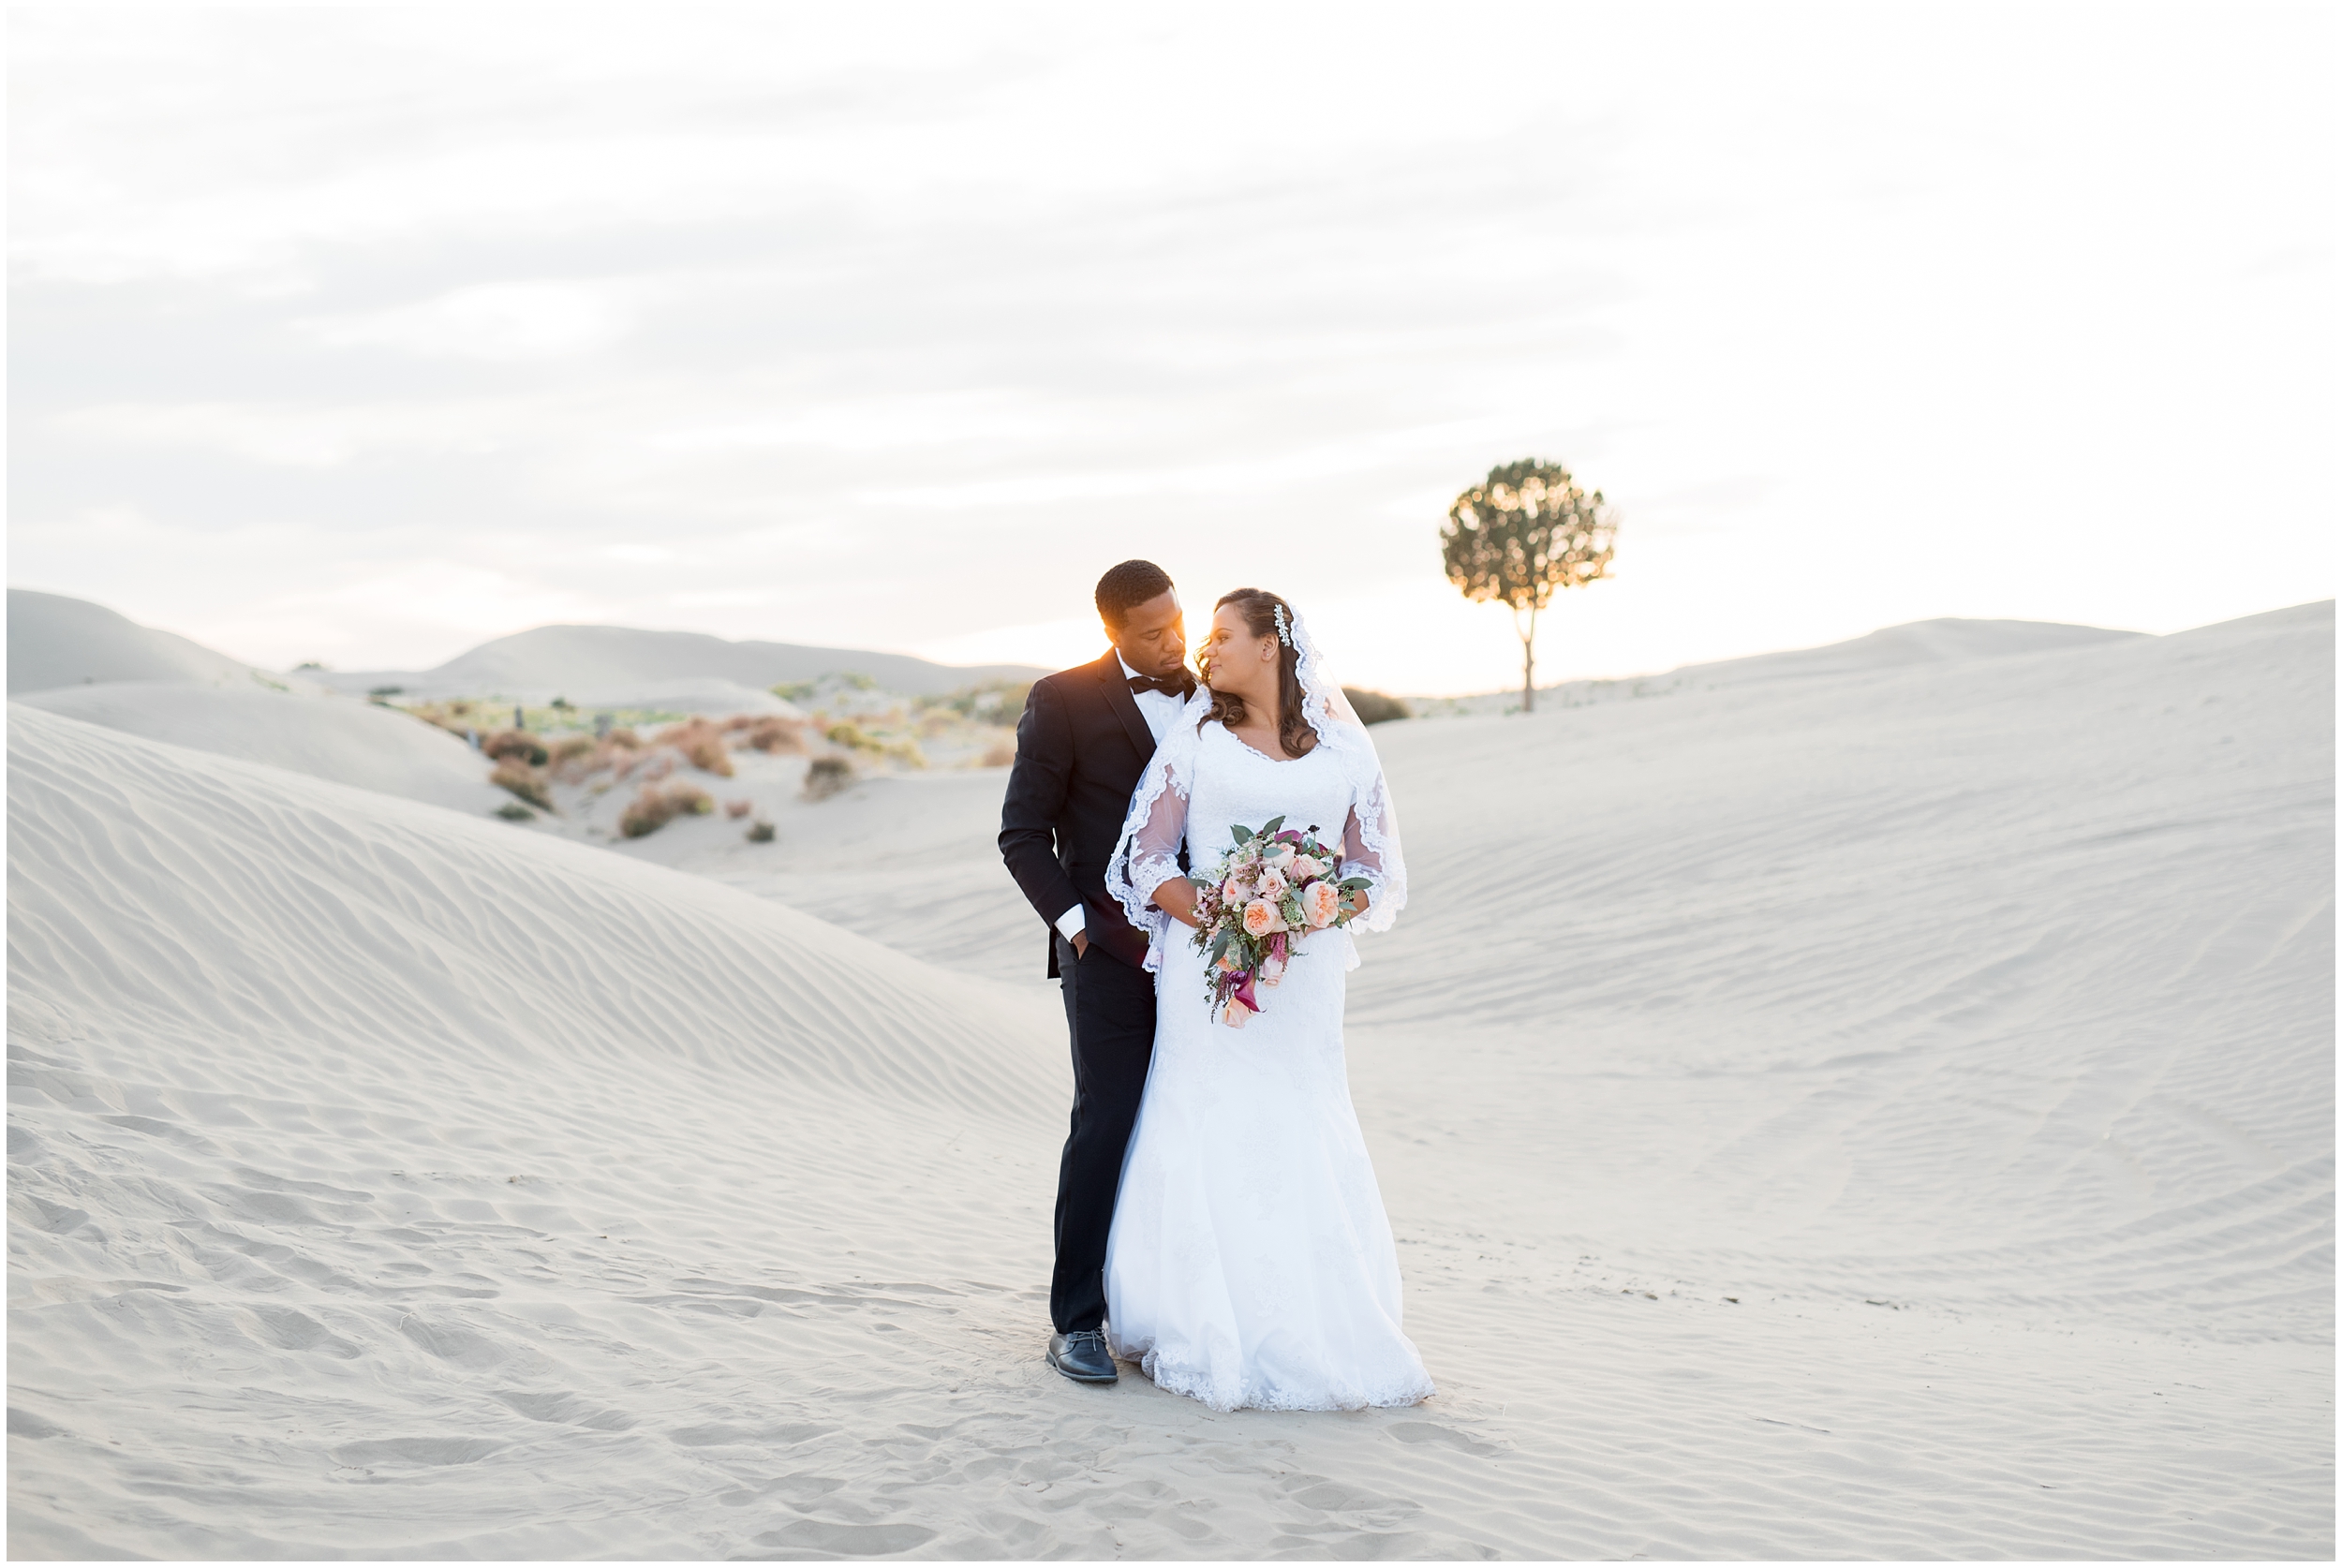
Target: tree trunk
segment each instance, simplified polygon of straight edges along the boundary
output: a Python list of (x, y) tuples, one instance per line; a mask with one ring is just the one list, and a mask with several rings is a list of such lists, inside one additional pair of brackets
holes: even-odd
[(1516, 630), (1523, 644), (1524, 666), (1524, 677), (1522, 710), (1524, 714), (1534, 712), (1534, 642), (1535, 631), (1536, 609), (1531, 607), (1525, 630), (1516, 614)]

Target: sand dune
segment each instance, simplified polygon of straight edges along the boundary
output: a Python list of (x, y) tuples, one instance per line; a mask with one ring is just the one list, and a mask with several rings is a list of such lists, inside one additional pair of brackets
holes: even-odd
[[(1646, 675), (1570, 681), (1539, 688), (1539, 705), (1567, 707), (1690, 691), (1889, 673), (1914, 665), (1949, 665), (2078, 648), (2091, 644), (2137, 639), (2140, 633), (2066, 623), (1955, 618), (1942, 618), (1893, 626), (1835, 643), (1684, 666)], [(1430, 712), (1501, 715), (1519, 705), (1518, 688), (1455, 699), (1417, 699)]]
[[(1746, 700), (1728, 691), (1579, 712), (1536, 728), (1517, 755), (1552, 807), (1493, 844), (1483, 719), (1405, 727), (1387, 743), (1425, 898), (1354, 990), (1353, 1017), (1370, 1038), (1445, 1026), (1470, 997), (1468, 1046), (1519, 1088), (1513, 1115), (1572, 1108), (1492, 1220), (1503, 1234), (1599, 1248), (1694, 1277), (1923, 1302), (2021, 1323), (2085, 1320), (2243, 1342), (2323, 1343), (2332, 1333), (2332, 609), (2322, 604), (2190, 633), (1976, 664), (1949, 679), (1921, 670)], [(1440, 1074), (1415, 1092), (1426, 1118), (1486, 1121), (1480, 1074)]]
[(8, 694), (12, 696), (92, 683), (167, 681), (245, 683), (251, 678), (251, 668), (177, 635), (142, 627), (102, 606), (65, 597), (13, 588), (7, 591), (8, 649)]
[(461, 740), (407, 715), (331, 695), (304, 678), (267, 675), (192, 642), (137, 625), (97, 604), (11, 588), (9, 595), (10, 693), (28, 705), (126, 732), (473, 813), (492, 811), (511, 797), (486, 782), (489, 764)]
[[(865, 777), (841, 795), (813, 803), (802, 795), (803, 758), (781, 757), (768, 762), (750, 754), (736, 757), (740, 777), (727, 781), (700, 778), (719, 799), (750, 799), (757, 817), (775, 824), (776, 837), (769, 845), (748, 842), (740, 823), (719, 816), (680, 820), (649, 837), (612, 844), (621, 853), (695, 874), (795, 907), (950, 969), (1023, 984), (1044, 981), (1046, 933), (1004, 872), (996, 849), (1005, 769), (956, 770)], [(611, 821), (624, 796), (615, 791), (599, 817)]]
[(460, 738), (403, 713), (347, 699), (283, 692), (247, 685), (218, 688), (172, 682), (119, 682), (37, 693), (25, 700), (27, 705), (118, 731), (472, 813), (490, 812), (512, 797), (486, 781), (491, 764)]
[(1834, 644), (1682, 667), (1672, 673), (1694, 679), (1743, 684), (1758, 681), (1859, 673), (1919, 664), (1946, 664), (2068, 649), (2136, 638), (2139, 633), (2065, 623), (1954, 618), (1941, 618), (1894, 626)]
[(1219, 1416), (1145, 1385), (1073, 1389), (1038, 1365), (1048, 1201), (1065, 1095), (1061, 1021), (1037, 970), (1038, 925), (989, 858), (998, 772), (880, 781), (790, 811), (763, 859), (706, 821), (617, 852), (11, 708), (11, 1548), (17, 1555), (2021, 1556), (2330, 1557), (2333, 1549), (2333, 627), (2324, 604), (2200, 631), (1749, 682), (1522, 717), (1426, 720), (1378, 731), (1404, 811), (1417, 902), (1353, 979), (1352, 1074), (1407, 1270), (1409, 1320), (1442, 1393), (1411, 1412)]
[(734, 642), (704, 634), (600, 626), (548, 626), (493, 640), (430, 671), (337, 673), (322, 677), (340, 690), (361, 691), (381, 685), (400, 685), (408, 693), (428, 696), (496, 693), (541, 699), (586, 689), (615, 689), (658, 682), (721, 680), (756, 690), (848, 671), (867, 674), (889, 690), (913, 695), (939, 694), (989, 679), (1030, 679), (1045, 672), (1020, 665), (950, 667), (904, 655), (808, 646), (757, 641)]

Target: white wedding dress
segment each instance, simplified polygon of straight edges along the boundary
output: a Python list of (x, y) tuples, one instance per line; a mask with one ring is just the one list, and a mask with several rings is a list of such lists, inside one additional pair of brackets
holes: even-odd
[(1126, 1159), (1106, 1253), (1107, 1337), (1116, 1355), (1139, 1362), (1154, 1383), (1220, 1409), (1321, 1410), (1415, 1404), (1434, 1387), (1403, 1327), (1397, 1250), (1347, 1087), (1342, 1029), (1347, 970), (1358, 962), (1350, 931), (1331, 928), (1308, 935), (1277, 987), (1259, 990), (1264, 1010), (1239, 1030), (1219, 1021), (1209, 1010), (1204, 954), (1149, 899), (1161, 881), (1181, 873), (1175, 858), (1183, 840), (1195, 866), (1209, 865), (1231, 844), (1234, 824), (1258, 829), (1274, 817), (1342, 845), (1342, 874), (1373, 880), (1369, 928), (1386, 928), (1405, 898), (1395, 825), (1371, 746), (1333, 687), (1331, 701), (1308, 703), (1322, 744), (1299, 760), (1272, 761), (1213, 722), (1196, 728), (1209, 695), (1201, 691), (1166, 737), (1140, 787), (1108, 883), (1154, 939), (1148, 964), (1157, 974), (1158, 1025), (1149, 1075)]

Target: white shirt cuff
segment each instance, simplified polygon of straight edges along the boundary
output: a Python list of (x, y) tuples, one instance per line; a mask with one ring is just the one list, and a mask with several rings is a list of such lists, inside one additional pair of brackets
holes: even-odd
[(1069, 941), (1086, 930), (1086, 917), (1084, 905), (1077, 903), (1060, 916), (1055, 924), (1056, 929)]

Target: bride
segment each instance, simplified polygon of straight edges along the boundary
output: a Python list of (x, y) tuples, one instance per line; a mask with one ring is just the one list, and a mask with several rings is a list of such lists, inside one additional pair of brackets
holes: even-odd
[(1342, 1031), (1346, 971), (1358, 962), (1347, 927), (1309, 933), (1258, 1014), (1234, 1028), (1210, 1011), (1205, 955), (1190, 941), (1196, 891), (1178, 862), (1183, 843), (1193, 865), (1208, 865), (1231, 844), (1233, 825), (1258, 828), (1274, 817), (1341, 845), (1341, 878), (1367, 878), (1353, 925), (1386, 930), (1407, 898), (1397, 829), (1374, 747), (1290, 605), (1274, 593), (1242, 588), (1221, 599), (1198, 661), (1208, 680), (1164, 736), (1136, 791), (1107, 882), (1134, 925), (1149, 933), (1159, 1018), (1149, 1078), (1125, 1164), (1105, 1255), (1108, 1342), (1119, 1358), (1138, 1361), (1156, 1384), (1219, 1408), (1341, 1409), (1415, 1404), (1434, 1388), (1403, 1328), (1396, 1249), (1347, 1087)]

